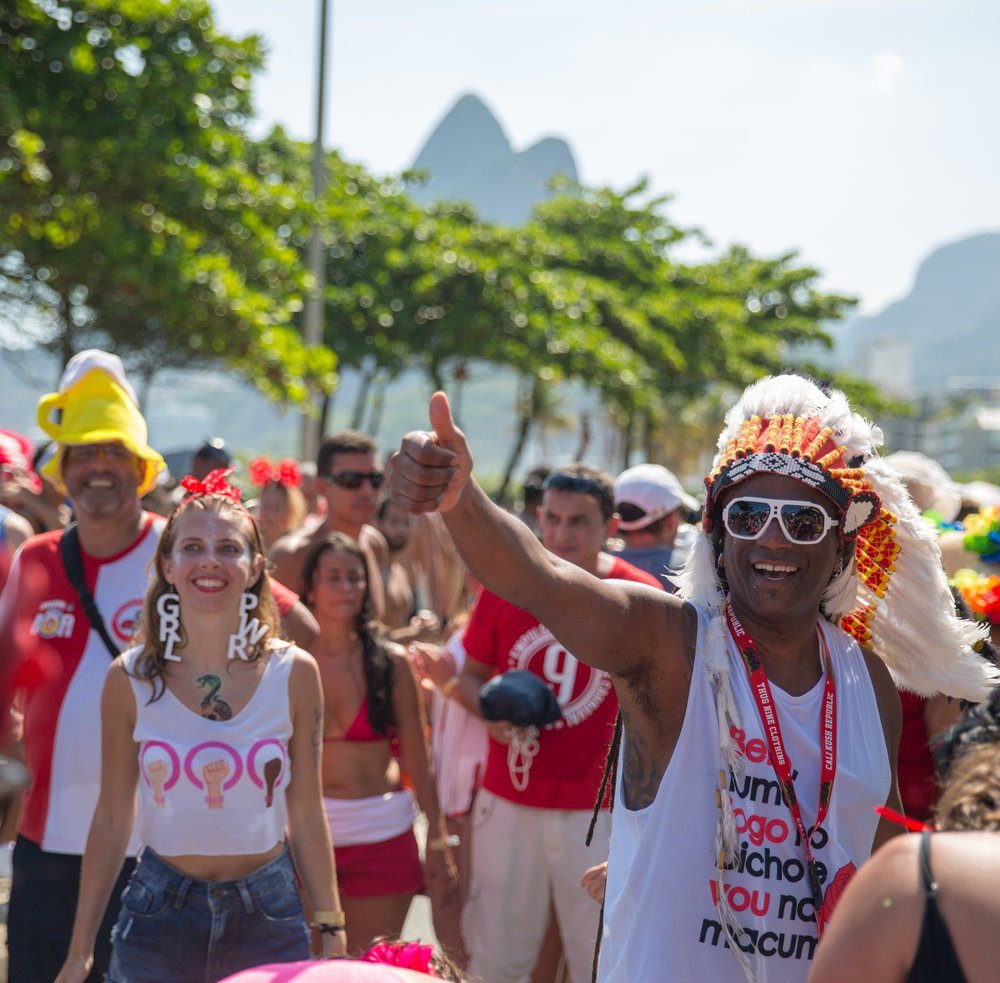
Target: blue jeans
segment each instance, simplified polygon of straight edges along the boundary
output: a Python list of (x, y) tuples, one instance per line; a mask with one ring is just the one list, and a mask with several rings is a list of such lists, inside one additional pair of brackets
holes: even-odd
[(310, 957), (309, 934), (289, 852), (284, 852), (243, 880), (210, 882), (193, 879), (173, 868), (148, 847), (144, 849), (121, 900), (121, 913), (112, 933), (112, 954), (107, 983), (212, 983), (241, 970), (268, 963), (302, 960)]

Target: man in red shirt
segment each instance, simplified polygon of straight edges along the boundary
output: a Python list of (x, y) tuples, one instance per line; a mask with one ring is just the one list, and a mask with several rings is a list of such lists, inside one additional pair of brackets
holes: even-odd
[[(576, 660), (535, 617), (484, 589), (478, 597), (463, 639), (468, 658), (461, 674), (445, 685), (444, 691), (480, 717), (478, 690), (494, 675), (515, 669), (530, 671), (550, 686), (560, 705), (563, 718), (534, 736), (503, 721), (493, 724), (483, 783), (472, 810), (472, 881), (463, 917), (463, 932), (470, 959), (469, 974), (496, 983), (526, 979), (537, 959), (549, 919), (550, 899), (554, 908), (572, 982), (589, 980), (598, 910), (579, 883), (583, 870), (607, 858), (610, 822), (607, 810), (601, 810), (590, 849), (585, 842), (619, 705), (609, 675)], [(555, 555), (603, 579), (622, 579), (659, 586), (656, 578), (603, 551), (603, 544), (617, 529), (611, 477), (585, 465), (571, 465), (554, 471), (546, 480), (538, 520), (543, 545)]]

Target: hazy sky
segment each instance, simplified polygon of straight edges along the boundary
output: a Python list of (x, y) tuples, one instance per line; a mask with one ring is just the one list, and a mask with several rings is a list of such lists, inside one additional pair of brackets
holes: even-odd
[[(584, 182), (623, 188), (645, 174), (656, 192), (676, 196), (670, 213), (679, 224), (699, 226), (720, 245), (736, 241), (768, 255), (794, 249), (823, 272), (822, 288), (857, 295), (868, 313), (907, 293), (918, 263), (935, 247), (975, 232), (1000, 229), (1000, 56), (1000, 5), (991, 0), (513, 0), (332, 0), (332, 58), (327, 97), (327, 143), (378, 173), (394, 173), (410, 165), (429, 133), (459, 96), (473, 91), (492, 108), (517, 150), (551, 134), (569, 142)], [(265, 123), (280, 122), (296, 137), (312, 138), (319, 0), (213, 0), (217, 21), (228, 34), (262, 34), (270, 51), (267, 71), (256, 86), (258, 112)]]

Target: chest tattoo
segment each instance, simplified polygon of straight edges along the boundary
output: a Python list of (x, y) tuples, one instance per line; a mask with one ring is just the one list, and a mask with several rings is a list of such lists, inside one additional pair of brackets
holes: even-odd
[(217, 675), (211, 674), (199, 676), (196, 681), (198, 686), (209, 690), (200, 704), (200, 712), (203, 717), (212, 720), (229, 720), (233, 716), (231, 708), (228, 703), (218, 695), (221, 688), (221, 680)]

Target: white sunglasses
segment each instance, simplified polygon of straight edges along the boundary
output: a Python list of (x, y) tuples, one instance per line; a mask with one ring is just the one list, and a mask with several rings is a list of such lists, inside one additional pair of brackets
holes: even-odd
[(755, 540), (760, 538), (773, 518), (777, 517), (781, 529), (786, 539), (795, 544), (812, 544), (821, 541), (829, 530), (839, 526), (839, 521), (830, 517), (828, 513), (818, 505), (809, 502), (750, 497), (740, 497), (732, 500), (726, 505), (722, 516), (724, 528), (733, 537), (745, 540)]

